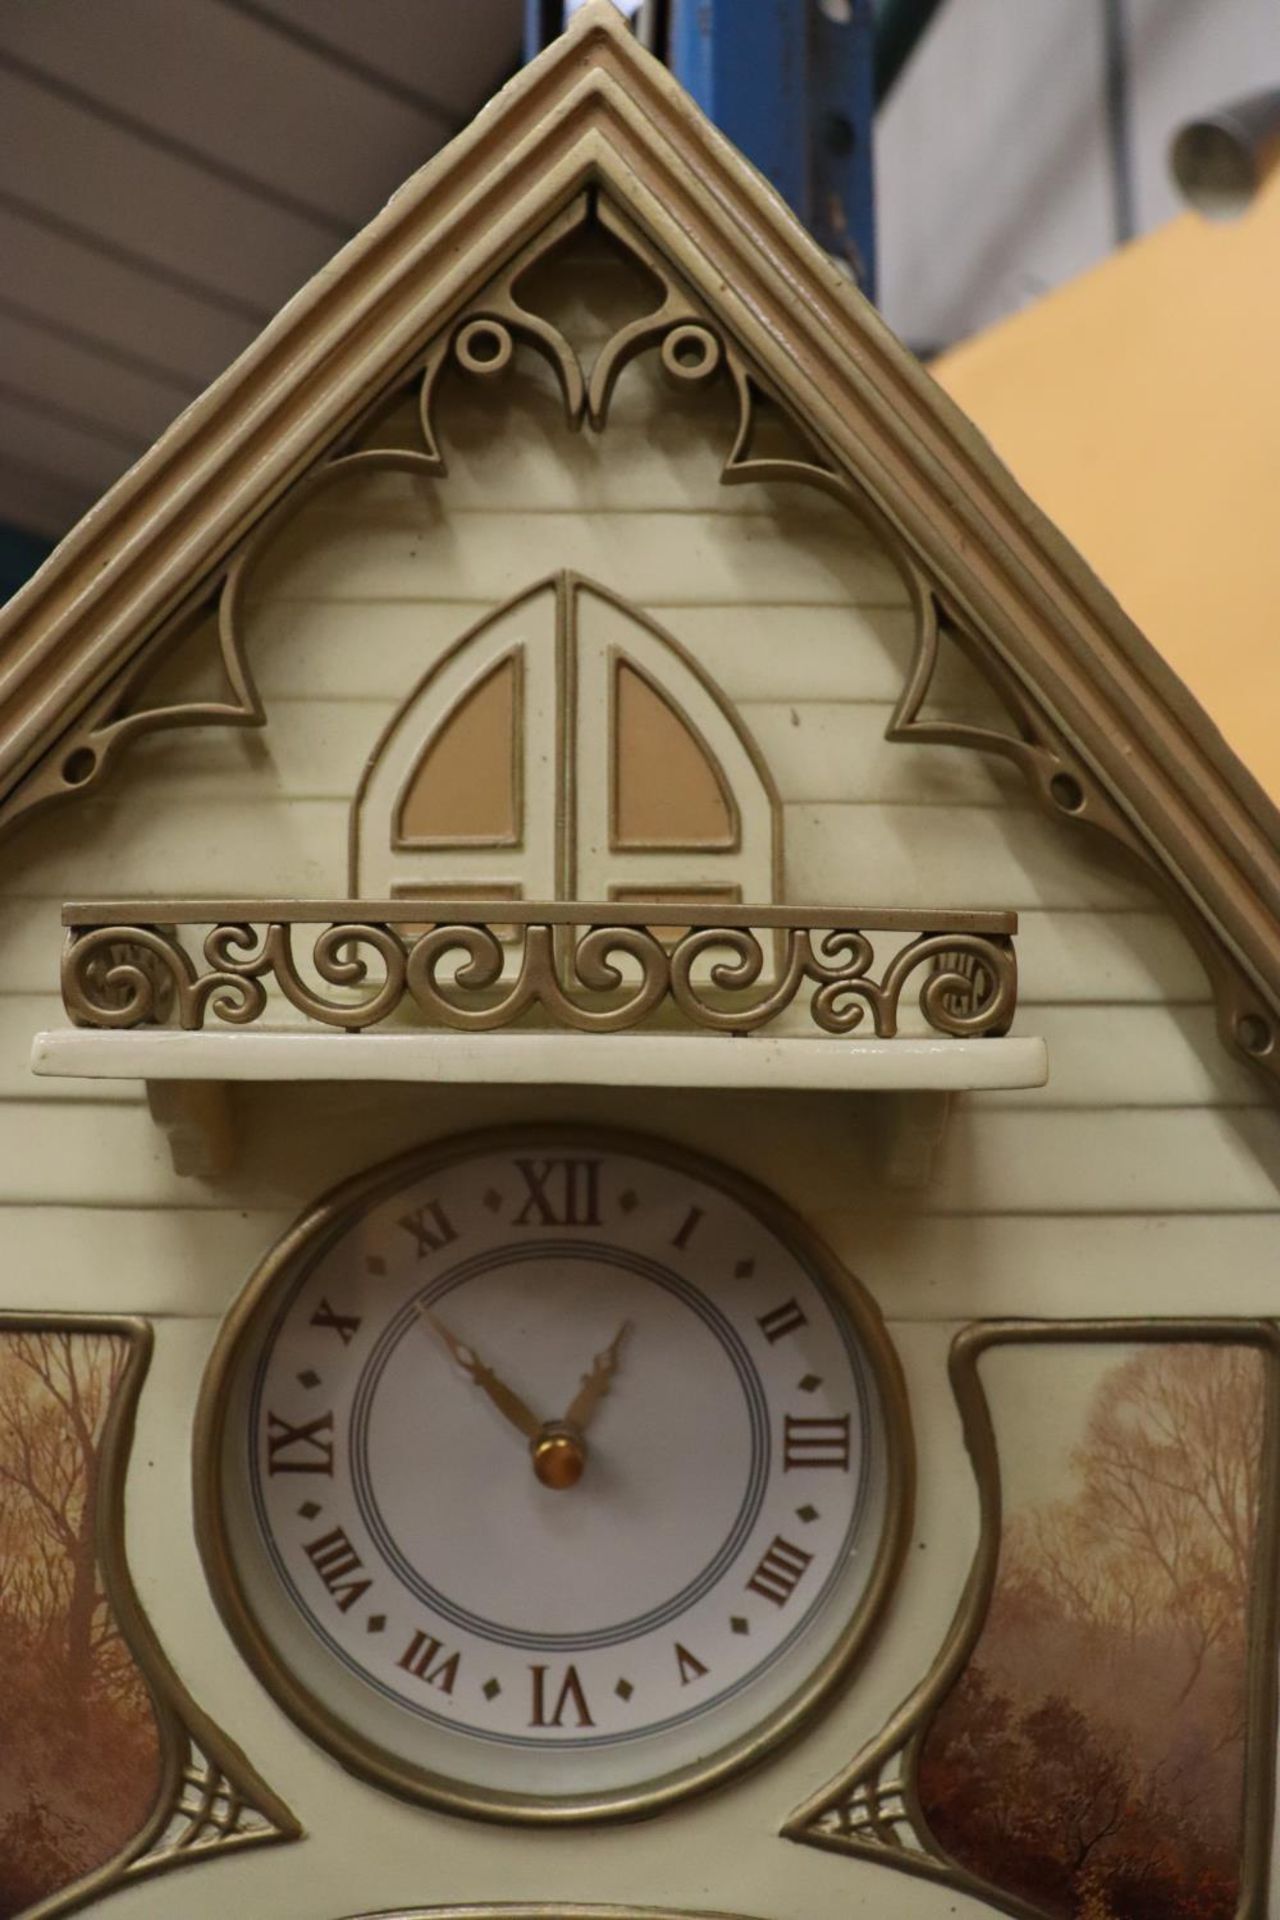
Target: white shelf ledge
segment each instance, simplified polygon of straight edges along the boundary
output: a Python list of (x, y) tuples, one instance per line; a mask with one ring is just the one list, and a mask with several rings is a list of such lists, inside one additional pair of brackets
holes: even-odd
[(238, 1143), (228, 1091), (230, 1083), (352, 1081), (436, 1084), (647, 1086), (737, 1090), (875, 1092), (887, 1100), (876, 1131), (882, 1174), (893, 1186), (918, 1187), (927, 1184), (953, 1092), (1036, 1087), (1048, 1081), (1047, 1049), (1042, 1039), (897, 1038), (892, 1040), (719, 1035), (405, 1032), (350, 1034), (289, 1031), (196, 1032), (150, 1029), (115, 1031), (74, 1028), (37, 1033), (30, 1058), (33, 1072), (50, 1077), (145, 1080), (151, 1114), (168, 1137), (175, 1172), (203, 1177), (223, 1176), (234, 1163)]
[(720, 1035), (406, 1032), (356, 1034), (271, 1031), (217, 1032), (68, 1029), (37, 1033), (33, 1044), (31, 1070), (43, 1076), (197, 1082), (332, 1081), (637, 1086), (836, 1091), (952, 1091), (1028, 1088), (1044, 1085), (1049, 1074), (1045, 1042), (1039, 1038), (896, 1038), (891, 1040)]

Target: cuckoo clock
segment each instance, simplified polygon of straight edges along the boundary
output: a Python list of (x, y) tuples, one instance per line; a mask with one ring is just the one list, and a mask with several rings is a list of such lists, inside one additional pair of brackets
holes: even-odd
[(1277, 1348), (1273, 1324), (1280, 831), (1272, 809), (1129, 623), (831, 263), (603, 4), (596, 4), (390, 205), (107, 497), (0, 619), (0, 776), (5, 1274), (0, 1301), (0, 1912), (502, 1920), (842, 1920), (848, 1913), (1235, 1920), (1267, 1914), (1275, 1743)]

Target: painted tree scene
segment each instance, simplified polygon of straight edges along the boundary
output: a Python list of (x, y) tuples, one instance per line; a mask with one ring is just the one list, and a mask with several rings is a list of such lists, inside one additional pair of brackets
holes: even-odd
[(1250, 1347), (1174, 1343), (1128, 1347), (990, 1349), (981, 1363), (1000, 1442), (1005, 1510), (1000, 1560), (990, 1611), (969, 1663), (927, 1731), (918, 1762), (919, 1799), (935, 1839), (967, 1871), (1049, 1915), (1089, 1920), (1233, 1920), (1240, 1896), (1250, 1596), (1263, 1448), (1265, 1369), (1262, 1353)]
[(158, 1798), (161, 1765), (158, 1730), (145, 1685), (107, 1605), (95, 1544), (96, 1511), (102, 1488), (102, 1438), (107, 1415), (126, 1369), (130, 1348), (122, 1337), (88, 1332), (0, 1331), (0, 1810), (0, 1920), (18, 1915), (109, 1861), (144, 1825)]

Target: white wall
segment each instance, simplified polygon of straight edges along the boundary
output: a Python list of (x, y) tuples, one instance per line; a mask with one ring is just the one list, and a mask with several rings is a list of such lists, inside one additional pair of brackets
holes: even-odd
[[(947, 0), (876, 124), (881, 305), (891, 325), (917, 349), (942, 347), (985, 327), (1102, 259), (1116, 243), (1105, 90), (1104, 0)], [(1137, 230), (1162, 223), (1179, 208), (1166, 166), (1170, 137), (1184, 121), (1246, 92), (1280, 84), (1280, 10), (1272, 0), (1122, 0), (1130, 103), (1130, 149)]]

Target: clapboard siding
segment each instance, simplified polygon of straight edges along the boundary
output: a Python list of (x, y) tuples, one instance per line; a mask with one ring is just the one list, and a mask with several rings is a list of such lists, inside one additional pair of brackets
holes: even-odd
[(885, 1116), (837, 1103), (797, 1105), (766, 1094), (736, 1097), (731, 1114), (713, 1095), (629, 1094), (624, 1117), (606, 1091), (550, 1088), (495, 1097), (490, 1090), (412, 1090), (406, 1099), (383, 1087), (353, 1095), (343, 1085), (236, 1090), (244, 1150), (234, 1174), (213, 1183), (174, 1175), (162, 1134), (138, 1106), (112, 1108), (108, 1125), (95, 1106), (38, 1100), (0, 1105), (0, 1199), (24, 1204), (299, 1209), (307, 1197), (358, 1168), (412, 1145), (424, 1130), (540, 1115), (611, 1118), (705, 1145), (783, 1191), (802, 1212), (830, 1211), (832, 1192), (840, 1192), (850, 1213), (878, 1211), (887, 1204), (915, 1213), (1047, 1213), (1257, 1212), (1273, 1210), (1280, 1162), (1280, 1116), (1270, 1109), (1084, 1110), (1011, 1111), (968, 1104), (945, 1133), (927, 1192), (885, 1198), (876, 1141)]
[[(1275, 1221), (1267, 1213), (1090, 1216), (854, 1214), (826, 1207), (815, 1214), (815, 1226), (894, 1320), (1020, 1316), (1107, 1317), (1118, 1310), (1173, 1316), (1214, 1314), (1275, 1316)], [(6, 1235), (23, 1249), (21, 1268), (6, 1273), (6, 1306), (72, 1312), (111, 1310), (159, 1316), (221, 1314), (251, 1271), (291, 1222), (295, 1209), (179, 1209), (14, 1204), (5, 1209)], [(1208, 1273), (1213, 1273), (1212, 1299), (1205, 1300)]]
[[(794, 900), (835, 905), (1010, 908), (1049, 907), (1136, 908), (1148, 903), (1148, 893), (1128, 865), (1104, 849), (1090, 848), (1066, 827), (1026, 814), (970, 806), (805, 804), (784, 807), (786, 894)], [(102, 893), (189, 894), (196, 883), (206, 895), (333, 896), (345, 892), (348, 807), (332, 800), (298, 800), (284, 807), (267, 798), (199, 800), (175, 792), (163, 806), (124, 785), (113, 798), (86, 802), (79, 808), (78, 833), (69, 838), (60, 819), (38, 820), (11, 850), (0, 892), (53, 894), (76, 899)]]
[(1013, 1106), (1041, 1111), (1054, 1106), (1113, 1108), (1147, 1107), (1266, 1106), (1269, 1097), (1259, 1075), (1224, 1058), (1211, 1006), (1170, 1007), (1064, 1006), (1037, 1005), (1025, 1012), (1018, 1029), (1040, 1035), (1048, 1045), (1051, 1075), (1048, 1087), (968, 1097), (985, 1107)]
[[(493, 602), (518, 592), (552, 568), (567, 567), (599, 580), (628, 598), (655, 606), (811, 605), (900, 606), (905, 596), (897, 570), (829, 500), (786, 513), (704, 510), (614, 513), (448, 511), (430, 482), (404, 483), (415, 488), (413, 513), (363, 520), (329, 506), (305, 510), (281, 532), (253, 575), (249, 600), (460, 601)], [(337, 502), (343, 489), (334, 486), (328, 500)]]
[[(32, 1075), (29, 1062), (33, 1035), (40, 1030), (68, 1025), (60, 997), (54, 991), (35, 994), (9, 994), (0, 999), (0, 1104), (13, 1101), (29, 1102), (34, 1098), (120, 1104), (144, 1102), (144, 1088), (140, 1082), (124, 1081), (115, 1082), (45, 1079)], [(48, 976), (56, 986), (56, 971)]]
[[(1000, 806), (1026, 811), (1033, 805), (1021, 776), (1008, 763), (969, 751), (892, 743), (884, 738), (893, 710), (889, 703), (738, 702), (738, 713), (762, 751), (784, 801)], [(263, 800), (324, 799), (348, 801), (381, 731), (396, 709), (396, 702), (375, 698), (310, 700), (273, 701), (267, 728), (262, 733), (228, 729), (196, 729), (181, 740), (153, 735), (134, 755), (132, 786), (139, 793), (149, 777), (172, 788), (178, 782), (184, 799), (218, 798), (235, 778), (251, 777)]]
[[(739, 701), (872, 701), (890, 706), (900, 693), (912, 656), (913, 616), (903, 606), (736, 606), (729, 621), (717, 609), (675, 600), (657, 605), (651, 579), (637, 602), (689, 649), (729, 698)], [(260, 600), (246, 610), (242, 626), (256, 678), (270, 711), (280, 696), (400, 701), (449, 646), (489, 610), (490, 600), (466, 601), (372, 600), (332, 603), (321, 600)], [(939, 665), (939, 698), (958, 707), (973, 688), (974, 671), (952, 651)], [(545, 573), (553, 556), (545, 551), (538, 572)]]

